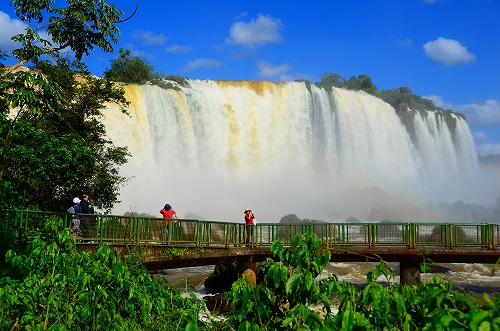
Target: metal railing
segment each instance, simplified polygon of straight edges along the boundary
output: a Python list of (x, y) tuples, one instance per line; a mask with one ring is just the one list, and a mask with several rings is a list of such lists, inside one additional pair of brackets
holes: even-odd
[[(371, 247), (394, 246), (411, 248), (424, 247), (442, 247), (446, 248), (465, 247), (491, 249), (500, 248), (500, 224), (442, 223), (398, 223), (316, 223), (298, 224), (260, 223), (252, 228), (249, 246), (270, 246), (275, 239), (279, 239), (286, 244), (290, 244), (293, 237), (305, 233), (314, 233), (329, 247), (352, 246)], [(80, 220), (81, 237), (77, 238), (79, 242), (93, 241), (97, 243), (209, 247), (219, 247), (244, 246), (246, 237), (245, 224), (238, 223), (183, 219), (171, 224), (165, 224), (162, 218), (146, 218), (111, 215), (89, 215), (77, 214), (76, 218)], [(59, 220), (63, 227), (72, 229), (73, 217), (65, 213), (30, 211), (0, 211), (0, 221), (11, 229), (17, 231), (20, 237), (29, 240), (33, 230), (42, 230), (45, 223), (50, 220)]]

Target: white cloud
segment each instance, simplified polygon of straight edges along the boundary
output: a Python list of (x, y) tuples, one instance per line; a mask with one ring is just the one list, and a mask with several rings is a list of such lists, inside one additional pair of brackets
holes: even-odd
[(166, 51), (170, 53), (186, 53), (191, 51), (192, 49), (192, 48), (188, 46), (178, 45), (173, 45), (171, 46), (166, 48)]
[(155, 59), (155, 55), (153, 53), (144, 51), (145, 50), (131, 50), (131, 54), (132, 56), (136, 56), (145, 59)]
[[(13, 50), (22, 46), (20, 43), (12, 41), (11, 38), (15, 35), (24, 33), (27, 26), (29, 26), (19, 19), (11, 19), (9, 15), (4, 12), (0, 11), (0, 50), (10, 53)], [(41, 30), (38, 33), (42, 39), (47, 40), (52, 43), (52, 39), (45, 31)], [(68, 49), (61, 51), (62, 54), (69, 54), (72, 56), (73, 52)], [(40, 46), (44, 47), (39, 43), (36, 44)]]
[(434, 62), (441, 63), (447, 66), (452, 66), (462, 64), (467, 64), (475, 61), (475, 55), (469, 52), (467, 48), (463, 46), (456, 40), (439, 37), (437, 40), (429, 41), (423, 45), (423, 48), (426, 56)]
[(461, 113), (465, 115), (469, 124), (478, 126), (493, 125), (500, 125), (500, 100), (489, 99), (481, 103), (477, 102), (459, 105), (445, 102), (440, 96), (432, 95), (422, 97), (433, 101), (435, 105), (444, 109), (451, 109), (454, 111)]
[(286, 64), (278, 65), (274, 65), (264, 61), (257, 61), (258, 76), (265, 79), (276, 79), (280, 81), (287, 81), (291, 80), (291, 76), (285, 74), (292, 69), (290, 65)]
[(8, 14), (4, 13), (5, 12), (0, 11), (0, 24), (1, 28), (0, 39), (0, 49), (4, 51), (8, 51), (9, 52), (18, 47), (20, 47), (20, 44), (15, 42), (10, 39), (13, 36), (17, 34), (23, 33), (27, 25), (20, 20), (16, 19), (11, 19)]
[(479, 146), (478, 146), (477, 150), (478, 154), (483, 156), (490, 155), (496, 155), (500, 154), (500, 144), (484, 144)]
[(251, 47), (257, 45), (272, 43), (277, 43), (283, 41), (280, 32), (284, 26), (279, 19), (264, 15), (259, 15), (256, 20), (246, 23), (241, 21), (233, 24), (230, 29), (230, 36), (226, 40), (226, 44), (232, 44)]
[(465, 114), (467, 118), (469, 123), (476, 125), (500, 125), (500, 100), (489, 99), (482, 103), (471, 103), (462, 105), (454, 106), (453, 109), (458, 112)]
[(429, 95), (427, 96), (423, 96), (423, 98), (428, 99), (433, 101), (435, 106), (445, 109), (447, 109), (452, 107), (452, 105), (443, 101), (442, 97), (435, 95)]
[(187, 65), (183, 68), (183, 70), (189, 72), (204, 67), (220, 67), (222, 64), (220, 62), (213, 59), (204, 58), (200, 58), (193, 61), (189, 61)]
[(167, 39), (166, 36), (160, 33), (159, 34), (149, 31), (137, 30), (133, 32), (132, 37), (135, 39), (140, 40), (142, 45), (152, 46), (153, 45), (161, 45), (165, 43)]

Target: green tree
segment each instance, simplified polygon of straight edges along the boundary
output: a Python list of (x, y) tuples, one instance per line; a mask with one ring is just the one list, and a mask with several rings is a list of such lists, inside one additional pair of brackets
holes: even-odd
[(328, 74), (324, 74), (321, 76), (321, 80), (317, 85), (327, 89), (331, 89), (332, 86), (337, 87), (344, 87), (345, 81), (345, 80), (341, 74), (335, 73), (326, 73)]
[[(10, 71), (29, 62), (36, 63), (42, 55), (50, 55), (57, 54), (62, 50), (68, 48), (72, 50), (76, 59), (81, 60), (84, 55), (90, 55), (90, 51), (97, 47), (106, 52), (113, 52), (112, 43), (118, 43), (117, 35), (121, 34), (116, 25), (123, 21), (121, 17), (123, 12), (103, 0), (81, 1), (67, 1), (67, 7), (55, 7), (55, 1), (49, 0), (42, 1), (38, 0), (10, 0), (19, 19), (29, 24), (24, 33), (13, 36), (12, 40), (21, 43), (22, 47), (14, 50), (13, 54), (19, 61)], [(50, 41), (42, 38), (39, 32), (45, 32), (51, 39)]]
[[(52, 110), (51, 104), (62, 98), (57, 84), (47, 79), (44, 73), (21, 70), (19, 68), (29, 63), (37, 64), (42, 55), (58, 55), (63, 49), (71, 49), (74, 53), (76, 60), (80, 61), (84, 55), (88, 55), (96, 46), (106, 52), (112, 52), (112, 43), (118, 43), (116, 36), (121, 33), (116, 26), (120, 21), (123, 12), (108, 4), (104, 0), (86, 1), (67, 1), (67, 7), (54, 7), (54, 1), (24, 0), (12, 0), (11, 3), (19, 19), (29, 24), (24, 33), (12, 36), (12, 40), (20, 43), (20, 48), (14, 49), (11, 54), (19, 61), (13, 66), (0, 68), (0, 109), (4, 118), (12, 109), (16, 109), (16, 113), (10, 120), (11, 129), (19, 116), (26, 112), (36, 115), (40, 115)], [(9, 134), (13, 131), (8, 129), (4, 141), (2, 155), (7, 147)], [(39, 32), (45, 32), (51, 39), (50, 41), (42, 38)], [(4, 173), (0, 172), (0, 178)]]
[(322, 87), (326, 89), (331, 89), (331, 87), (336, 87), (348, 89), (353, 90), (362, 90), (370, 94), (375, 94), (378, 89), (373, 83), (370, 77), (365, 74), (361, 74), (356, 77), (351, 76), (348, 80), (344, 79), (342, 75), (335, 73), (328, 73), (321, 76), (321, 81), (315, 84), (318, 86)]
[(119, 173), (118, 167), (126, 162), (128, 154), (126, 148), (114, 146), (112, 142), (105, 139), (105, 127), (100, 121), (106, 103), (114, 102), (124, 107), (127, 103), (122, 88), (107, 80), (93, 77), (82, 63), (78, 62), (71, 63), (67, 60), (59, 58), (54, 65), (47, 61), (40, 61), (35, 68), (58, 86), (64, 97), (51, 105), (53, 110), (43, 116), (26, 113), (20, 114), (13, 127), (14, 131), (11, 138), (11, 147), (5, 151), (4, 155), (7, 166), (3, 179), (9, 182), (13, 188), (11, 194), (18, 198), (14, 205), (35, 209), (64, 211), (73, 196), (78, 196), (85, 192), (91, 194), (93, 204), (99, 209), (109, 210), (117, 200), (120, 186), (125, 180)]
[[(28, 23), (25, 32), (11, 37), (21, 45), (11, 53), (18, 61), (13, 67), (0, 66), (0, 133), (2, 137), (0, 144), (0, 197), (9, 197), (2, 201), (3, 207), (37, 208), (61, 210), (69, 202), (63, 200), (86, 191), (93, 195), (94, 201), (100, 208), (109, 209), (116, 200), (119, 185), (125, 180), (118, 175), (117, 167), (126, 161), (126, 150), (114, 146), (103, 138), (105, 133), (104, 128), (98, 121), (106, 102), (115, 102), (122, 106), (126, 105), (122, 90), (112, 85), (111, 81), (92, 78), (80, 60), (96, 47), (106, 52), (112, 52), (112, 43), (117, 43), (119, 32), (117, 24), (123, 21), (120, 15), (124, 13), (103, 0), (85, 1), (67, 1), (65, 7), (57, 7), (55, 1), (21, 0), (12, 0), (11, 4), (20, 19)], [(72, 66), (57, 56), (64, 49), (71, 49), (78, 64)], [(52, 56), (56, 58), (56, 66), (41, 60), (41, 56)], [(49, 36), (50, 40), (41, 38), (42, 31)], [(5, 60), (5, 54), (1, 53), (0, 59)], [(27, 70), (22, 66), (30, 66), (32, 70)]]
[[(230, 291), (226, 296), (236, 314), (232, 315), (230, 321), (239, 330), (329, 330), (333, 319), (330, 300), (321, 289), (336, 280), (335, 278), (319, 283), (316, 279), (330, 259), (330, 253), (318, 240), (314, 234), (305, 234), (293, 237), (291, 247), (285, 247), (282, 242), (278, 241), (273, 242), (271, 250), (279, 262), (275, 263), (273, 259), (269, 258), (261, 264), (257, 272), (262, 283), (254, 287), (243, 278), (234, 283)], [(311, 308), (316, 305), (321, 306), (322, 313)]]
[(279, 223), (282, 224), (298, 224), (302, 222), (303, 221), (294, 214), (289, 214), (282, 217), (281, 218)]
[(104, 72), (104, 77), (114, 81), (128, 83), (145, 84), (143, 83), (157, 81), (163, 77), (163, 73), (154, 73), (154, 68), (149, 63), (137, 56), (131, 56), (131, 50), (119, 49), (119, 58), (111, 60), (111, 67)]
[[(390, 268), (386, 262), (382, 261), (375, 267), (375, 271), (367, 273), (367, 283), (364, 289), (346, 281), (340, 282), (335, 275), (320, 279), (323, 269), (329, 261), (330, 253), (318, 241), (314, 234), (305, 234), (293, 238), (291, 245), (287, 248), (281, 241), (274, 241), (271, 247), (275, 259), (269, 258), (260, 265), (257, 271), (258, 281), (256, 286), (251, 285), (244, 277), (235, 282), (226, 297), (233, 308), (228, 320), (231, 326), (226, 330), (397, 330), (500, 330), (500, 296), (496, 293), (493, 299), (485, 293), (481, 301), (463, 289), (454, 289), (451, 283), (436, 275), (430, 283), (414, 285), (384, 284), (377, 281), (382, 276), (388, 281), (394, 278), (394, 270)], [(336, 298), (338, 310), (335, 314), (331, 308), (332, 298)]]

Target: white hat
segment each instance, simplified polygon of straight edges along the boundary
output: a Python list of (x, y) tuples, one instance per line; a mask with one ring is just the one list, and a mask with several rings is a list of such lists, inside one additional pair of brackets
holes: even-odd
[(77, 197), (76, 196), (73, 200), (73, 203), (79, 204), (81, 200)]

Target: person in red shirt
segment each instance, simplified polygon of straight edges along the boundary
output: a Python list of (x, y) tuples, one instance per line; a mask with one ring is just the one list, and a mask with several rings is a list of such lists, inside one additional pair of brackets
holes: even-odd
[(249, 244), (253, 234), (253, 227), (255, 218), (254, 214), (252, 210), (247, 208), (244, 212), (245, 224), (245, 235), (246, 233), (245, 240), (245, 244)]
[(167, 204), (165, 204), (164, 208), (160, 210), (160, 212), (164, 218), (163, 223), (165, 226), (171, 222), (167, 220), (170, 219), (177, 218), (176, 212), (172, 209), (171, 205)]
[(172, 238), (172, 232), (169, 226), (172, 224), (177, 223), (177, 220), (175, 220), (177, 217), (175, 210), (173, 210), (170, 204), (165, 204), (164, 208), (160, 210), (160, 214), (161, 213), (163, 217), (162, 225), (162, 237), (165, 242), (168, 234), (168, 240), (170, 241)]

